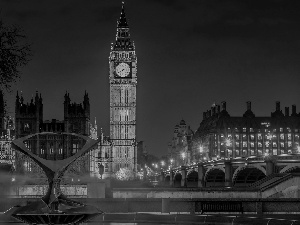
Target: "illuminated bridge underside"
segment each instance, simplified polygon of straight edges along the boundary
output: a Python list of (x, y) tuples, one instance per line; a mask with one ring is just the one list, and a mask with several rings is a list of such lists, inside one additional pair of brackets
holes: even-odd
[(262, 179), (263, 178), (267, 176), (263, 173), (263, 172), (256, 168), (245, 168), (239, 172), (234, 180), (235, 185), (233, 186), (247, 186), (250, 184)]

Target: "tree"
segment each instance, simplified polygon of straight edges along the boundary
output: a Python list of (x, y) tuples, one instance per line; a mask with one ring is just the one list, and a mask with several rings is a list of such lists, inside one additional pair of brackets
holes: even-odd
[(4, 87), (7, 91), (10, 91), (11, 85), (12, 83), (16, 82), (16, 80), (20, 78), (20, 67), (24, 66), (30, 61), (31, 51), (30, 45), (26, 41), (27, 38), (21, 29), (15, 26), (5, 26), (0, 17), (0, 88), (3, 90)]
[(115, 173), (117, 174), (115, 174), (117, 179), (123, 181), (133, 180), (134, 178), (134, 172), (131, 170), (127, 168), (120, 168), (120, 170)]

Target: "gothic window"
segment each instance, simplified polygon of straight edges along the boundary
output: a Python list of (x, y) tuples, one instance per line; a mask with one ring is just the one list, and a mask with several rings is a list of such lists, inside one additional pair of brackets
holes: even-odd
[(73, 146), (72, 150), (72, 154), (76, 154), (76, 153), (78, 150), (78, 143), (73, 143), (72, 148)]
[(50, 154), (53, 154), (54, 153), (53, 144), (54, 143), (50, 143), (49, 150), (50, 148)]
[(105, 149), (105, 158), (108, 159), (109, 157), (109, 149)]

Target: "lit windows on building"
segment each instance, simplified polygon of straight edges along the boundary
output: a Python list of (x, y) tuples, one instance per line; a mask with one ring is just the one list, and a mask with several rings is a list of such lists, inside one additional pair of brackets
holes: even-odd
[(273, 129), (273, 132), (276, 132), (276, 129)]
[(253, 148), (254, 148), (254, 142), (250, 142), (250, 147)]
[(239, 135), (237, 133), (235, 136), (236, 141), (237, 140), (239, 140)]
[(280, 140), (284, 140), (284, 134), (280, 134)]
[(277, 143), (275, 142), (273, 142), (273, 147), (276, 148), (277, 148)]
[(267, 148), (268, 148), (270, 143), (269, 142), (265, 142), (266, 149)]
[(292, 146), (292, 142), (290, 141), (288, 141), (288, 148), (291, 148)]
[(288, 140), (292, 140), (292, 135), (290, 134), (288, 134), (287, 137)]
[(243, 136), (243, 140), (247, 140), (247, 137), (244, 133)]
[(247, 142), (243, 142), (243, 147), (247, 147)]
[(258, 142), (258, 148), (262, 148), (262, 143), (260, 142)]
[(283, 128), (278, 129), (281, 131), (279, 132), (283, 132)]
[(284, 142), (280, 142), (280, 147), (283, 148), (284, 148)]
[(258, 149), (257, 152), (258, 155), (262, 155), (263, 154), (261, 149)]
[(246, 128), (243, 128), (243, 132), (246, 132)]
[(254, 134), (251, 134), (250, 137), (251, 140), (254, 140)]
[(262, 135), (260, 134), (257, 135), (258, 140), (262, 140)]
[(236, 142), (236, 147), (239, 148), (240, 147), (239, 142)]
[(252, 128), (250, 128), (250, 132), (254, 132), (254, 129)]
[(277, 149), (273, 149), (273, 155), (277, 155)]

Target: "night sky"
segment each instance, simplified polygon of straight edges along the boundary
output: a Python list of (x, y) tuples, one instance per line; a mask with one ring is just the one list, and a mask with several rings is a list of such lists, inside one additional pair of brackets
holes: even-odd
[[(202, 112), (208, 110), (214, 102), (219, 105), (221, 101), (227, 101), (227, 111), (233, 116), (241, 116), (246, 110), (246, 101), (252, 101), (252, 109), (256, 116), (270, 116), (271, 111), (275, 111), (275, 101), (281, 101), (281, 108), (296, 104), (298, 113), (300, 108), (300, 0), (141, 0), (126, 0), (125, 11), (130, 26), (131, 38), (135, 43), (138, 60), (137, 119), (137, 141), (144, 140), (150, 153), (158, 155), (167, 154), (167, 144), (171, 140), (175, 126), (183, 118), (193, 130), (197, 129), (202, 119)], [(23, 28), (32, 46), (33, 54), (31, 62), (22, 69), (21, 79), (13, 87), (12, 93), (7, 95), (9, 110), (13, 114), (16, 90), (22, 91), (26, 102), (38, 91), (42, 94), (44, 106), (44, 120), (54, 118), (63, 121), (63, 96), (68, 90), (72, 102), (82, 102), (85, 89), (89, 93), (91, 108), (91, 121), (96, 117), (98, 126), (103, 128), (105, 135), (109, 135), (109, 74), (108, 59), (111, 43), (115, 41), (116, 27), (121, 10), (121, 0), (84, 1), (74, 0), (63, 1), (55, 0), (42, 1), (36, 0), (0, 0), (0, 15), (6, 24), (16, 24)]]

